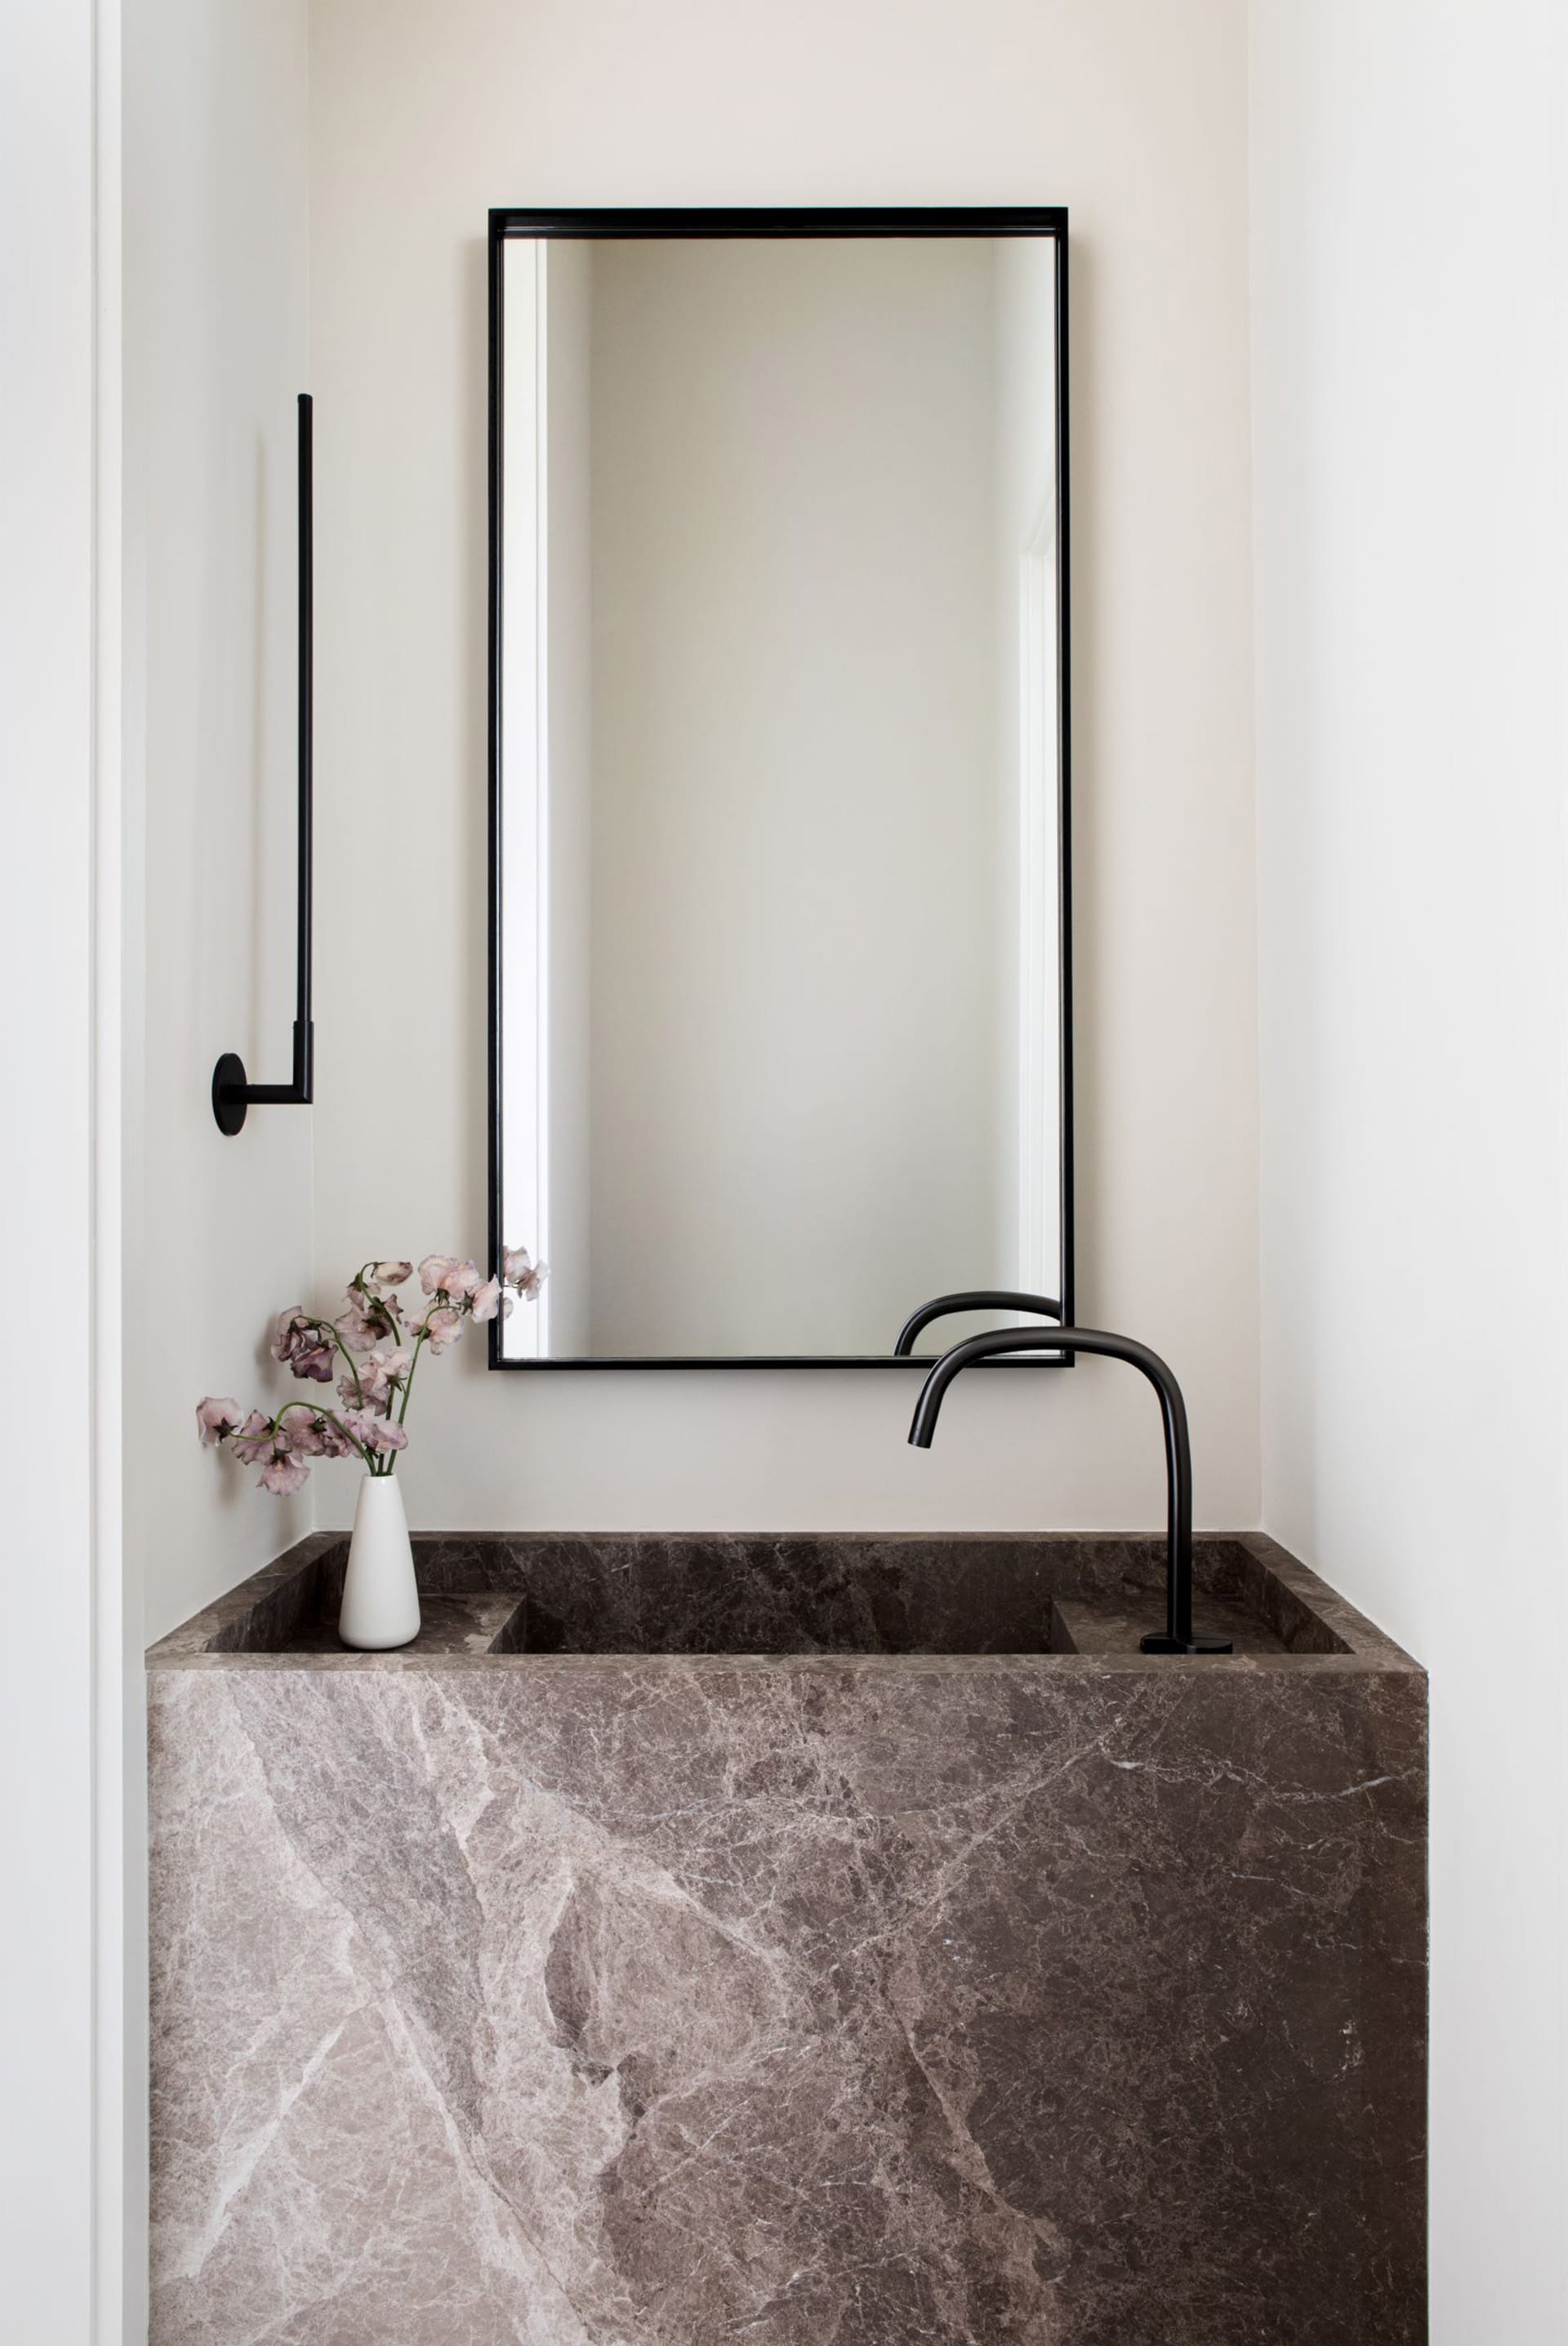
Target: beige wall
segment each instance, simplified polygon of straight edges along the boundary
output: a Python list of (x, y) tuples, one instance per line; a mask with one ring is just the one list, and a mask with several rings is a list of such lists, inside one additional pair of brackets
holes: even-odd
[(144, 1592), (147, 1637), (155, 1637), (267, 1559), (309, 1525), (311, 1492), (281, 1504), (254, 1488), (255, 1475), (198, 1448), (192, 1410), (203, 1392), (248, 1401), (284, 1390), (264, 1348), (270, 1314), (300, 1296), (311, 1279), (312, 1136), (308, 1110), (264, 1108), (231, 1140), (217, 1132), (207, 1091), (219, 1053), (238, 1049), (254, 1081), (288, 1080), (293, 1010), (295, 632), (295, 398), (308, 380), (308, 39), (304, 0), (135, 0), (125, 15), (125, 601), (127, 988), (126, 1519), (128, 1576)]
[(1253, 15), (1254, 361), (1263, 1096), (1265, 1522), (1429, 1666), (1432, 1712), (1431, 2239), (1433, 2346), (1568, 2336), (1564, 2161), (1565, 1553), (1568, 1017), (1564, 656), (1568, 644), (1568, 51), (1562, 9), (1543, 0), (1264, 0)]
[[(502, 6), (497, 0), (319, 0), (312, 17), (312, 339), (318, 408), (321, 948), (318, 994), (317, 1263), (325, 1285), (369, 1250), (483, 1246), (484, 1198), (484, 215), (491, 203), (1058, 201), (1072, 208), (1081, 1302), (1085, 1319), (1132, 1330), (1169, 1355), (1189, 1392), (1204, 1520), (1252, 1523), (1257, 1516), (1255, 1004), (1247, 592), (1246, 25), (1242, 0), (1060, 0), (1023, 12), (1002, 0), (917, 13), (891, 0), (809, 0), (787, 10), (748, 0)], [(429, 1375), (405, 1479), (416, 1523), (674, 1525), (1155, 1524), (1163, 1509), (1157, 1422), (1143, 1387), (1111, 1365), (959, 1393), (929, 1458), (903, 1447), (911, 1384), (878, 1372), (486, 1375), (476, 1346)], [(321, 1504), (346, 1519), (352, 1481), (341, 1469)]]

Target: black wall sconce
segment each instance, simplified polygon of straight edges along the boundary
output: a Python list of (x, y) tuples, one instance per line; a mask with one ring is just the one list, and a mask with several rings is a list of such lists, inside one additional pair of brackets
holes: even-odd
[(311, 1016), (312, 934), (312, 402), (310, 394), (298, 395), (298, 861), (296, 1015), (293, 1028), (292, 1075), (289, 1084), (251, 1084), (239, 1054), (226, 1052), (216, 1061), (211, 1082), (212, 1108), (219, 1131), (230, 1137), (241, 1129), (250, 1105), (309, 1105), (313, 1098), (313, 1025)]

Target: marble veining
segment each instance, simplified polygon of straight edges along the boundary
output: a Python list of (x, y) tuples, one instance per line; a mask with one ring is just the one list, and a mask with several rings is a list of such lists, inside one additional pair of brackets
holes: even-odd
[[(1147, 1661), (1107, 1622), (1147, 1581), (1143, 1547), (1033, 1543), (1031, 1606), (1089, 1620), (1105, 1650), (663, 1652), (483, 1650), (540, 1560), (524, 1541), (423, 1546), (432, 1596), (487, 1597), (454, 1611), (426, 1654), (350, 1657), (324, 1647), (294, 1579), (336, 1552), (312, 1543), (150, 1657), (154, 2080), (154, 2346), (1404, 2346), (1424, 2337), (1424, 1677), (1396, 1648), (1267, 1541), (1211, 1548), (1207, 1581), (1257, 1620), (1259, 1650), (1221, 1662)], [(849, 1610), (871, 1622), (885, 1544), (869, 1543), (871, 1578)]]

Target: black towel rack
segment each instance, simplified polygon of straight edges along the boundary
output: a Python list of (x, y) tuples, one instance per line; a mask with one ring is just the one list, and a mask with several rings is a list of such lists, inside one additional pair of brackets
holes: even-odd
[(312, 948), (312, 400), (302, 393), (298, 399), (298, 859), (296, 1012), (292, 1033), (292, 1076), (288, 1084), (250, 1084), (242, 1059), (233, 1052), (224, 1053), (215, 1064), (211, 1084), (212, 1110), (219, 1130), (230, 1137), (242, 1128), (250, 1105), (310, 1105), (313, 1098)]

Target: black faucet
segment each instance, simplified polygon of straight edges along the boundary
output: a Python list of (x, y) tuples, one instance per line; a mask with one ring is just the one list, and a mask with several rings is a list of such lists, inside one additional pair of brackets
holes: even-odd
[(896, 1341), (893, 1353), (898, 1357), (911, 1356), (915, 1340), (926, 1326), (941, 1317), (978, 1310), (1007, 1310), (1033, 1312), (1059, 1322), (1063, 1309), (1057, 1300), (1043, 1296), (998, 1290), (971, 1290), (943, 1294), (923, 1304), (907, 1320)]
[[(1196, 1635), (1193, 1627), (1192, 1472), (1186, 1408), (1179, 1386), (1168, 1365), (1148, 1348), (1130, 1339), (1103, 1331), (1061, 1327), (1049, 1330), (1015, 1329), (985, 1332), (955, 1344), (932, 1367), (920, 1394), (909, 1436), (911, 1445), (929, 1448), (946, 1389), (967, 1365), (994, 1357), (1045, 1350), (1071, 1354), (1082, 1352), (1120, 1359), (1139, 1369), (1155, 1387), (1161, 1402), (1167, 1470), (1166, 1627), (1163, 1632), (1148, 1632), (1139, 1642), (1145, 1654), (1229, 1654), (1232, 1640)], [(1052, 1309), (1046, 1299), (987, 1291), (935, 1300), (911, 1318), (900, 1338), (897, 1352), (906, 1356), (919, 1327), (948, 1310), (985, 1308), (1042, 1311)]]

